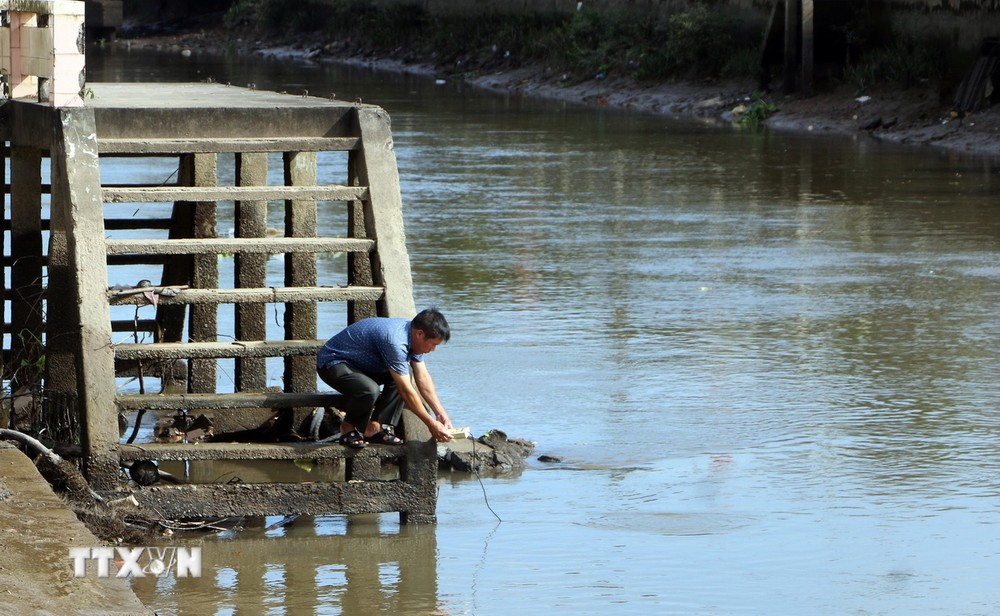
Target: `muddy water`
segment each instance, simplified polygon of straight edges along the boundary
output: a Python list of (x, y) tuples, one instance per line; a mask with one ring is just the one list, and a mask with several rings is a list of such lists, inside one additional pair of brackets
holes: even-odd
[[(428, 360), (454, 421), (479, 433), (495, 427), (537, 442), (538, 452), (562, 459), (507, 478), (441, 477), (438, 526), (402, 529), (392, 516), (304, 519), (284, 530), (256, 528), (190, 539), (203, 546), (203, 578), (133, 580), (136, 593), (160, 614), (708, 614), (989, 614), (1000, 611), (1000, 527), (995, 512), (1000, 490), (1000, 386), (997, 381), (1000, 293), (1000, 161), (880, 145), (872, 141), (752, 134), (552, 103), (492, 96), (424, 78), (264, 61), (246, 63), (135, 54), (91, 58), (91, 80), (215, 81), (377, 102), (392, 114), (417, 306), (440, 305), (451, 321), (454, 337)], [(333, 281), (344, 266), (330, 261), (320, 270)]]

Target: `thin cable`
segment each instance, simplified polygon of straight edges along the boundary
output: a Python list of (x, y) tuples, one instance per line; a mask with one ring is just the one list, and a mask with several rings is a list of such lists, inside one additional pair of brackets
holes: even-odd
[(472, 438), (472, 467), (473, 471), (476, 476), (483, 493), (485, 505), (496, 518), (498, 522), (502, 522), (502, 520), (498, 514), (494, 511), (489, 502), (487, 493), (483, 482), (478, 470), (476, 450), (476, 439), (470, 432), (470, 438)]
[(472, 614), (478, 613), (478, 593), (479, 577), (481, 572), (485, 566), (487, 561), (487, 552), (492, 538), (499, 528), (500, 522), (496, 525), (484, 539), (483, 546), (483, 550), (479, 562), (473, 572), (472, 577), (472, 581), (470, 591), (470, 596), (472, 603)]
[[(126, 442), (130, 444), (134, 443), (140, 429), (142, 421), (146, 412), (146, 408), (142, 408), (137, 411), (135, 418), (135, 423), (132, 431)], [(143, 367), (142, 361), (140, 358), (137, 362), (137, 372), (139, 391), (140, 395), (145, 395)], [(139, 344), (138, 323), (139, 310), (140, 306), (136, 306), (133, 321), (134, 325), (133, 334), (134, 343)]]

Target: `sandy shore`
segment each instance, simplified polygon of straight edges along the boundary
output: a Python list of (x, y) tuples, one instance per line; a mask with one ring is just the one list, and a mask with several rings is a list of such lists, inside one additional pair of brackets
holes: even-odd
[[(751, 81), (701, 84), (677, 82), (648, 85), (621, 78), (595, 79), (573, 84), (562, 75), (535, 66), (480, 72), (473, 77), (457, 77), (440, 68), (424, 63), (403, 61), (397, 58), (356, 55), (342, 45), (312, 41), (283, 44), (264, 41), (232, 40), (225, 33), (201, 31), (177, 36), (123, 40), (115, 44), (140, 48), (153, 48), (169, 52), (236, 53), (273, 58), (287, 57), (318, 62), (351, 64), (454, 80), (458, 78), (483, 89), (591, 105), (608, 107), (711, 123), (729, 123), (733, 121), (733, 110), (740, 104), (749, 104), (755, 87)], [(927, 89), (888, 90), (861, 96), (846, 87), (808, 97), (771, 94), (767, 97), (779, 108), (764, 124), (771, 130), (803, 133), (836, 134), (981, 155), (1000, 155), (1000, 109), (992, 108), (965, 117), (952, 113), (950, 103)]]

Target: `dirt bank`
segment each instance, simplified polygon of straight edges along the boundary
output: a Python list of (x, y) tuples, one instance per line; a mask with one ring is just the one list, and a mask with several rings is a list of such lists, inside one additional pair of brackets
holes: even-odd
[[(950, 105), (942, 102), (935, 92), (916, 89), (873, 93), (868, 96), (859, 96), (844, 88), (810, 97), (766, 95), (779, 108), (764, 124), (771, 130), (856, 136), (918, 146), (930, 146), (985, 155), (1000, 154), (1000, 111), (989, 109), (984, 112), (963, 117), (951, 113)], [(472, 80), (477, 85), (494, 90), (519, 92), (523, 94), (585, 103), (716, 123), (733, 122), (733, 109), (751, 104), (754, 90), (753, 82), (729, 82), (722, 84), (663, 83), (654, 85), (644, 85), (626, 80), (594, 80), (569, 86), (533, 68), (483, 76)]]
[(68, 505), (55, 495), (29, 458), (6, 443), (0, 442), (0, 585), (5, 592), (1, 611), (6, 614), (71, 614), (110, 615), (152, 614), (139, 601), (123, 580), (113, 577), (98, 577), (94, 565), (85, 577), (75, 577), (68, 550), (73, 547), (96, 547), (104, 545), (74, 516)]
[[(455, 67), (438, 67), (407, 56), (405, 50), (399, 50), (400, 57), (374, 56), (347, 43), (312, 40), (288, 42), (234, 38), (218, 30), (204, 30), (180, 35), (118, 41), (117, 45), (138, 48), (152, 48), (174, 53), (234, 53), (273, 58), (291, 57), (317, 62), (344, 63), (450, 79), (459, 79), (489, 90), (662, 115), (680, 119), (714, 123), (731, 123), (733, 108), (750, 103), (755, 84), (750, 80), (719, 83), (689, 83), (679, 82), (643, 84), (622, 78), (593, 79), (574, 83), (564, 74), (539, 66), (471, 71), (465, 66), (460, 74)], [(1000, 154), (1000, 110), (990, 109), (964, 117), (952, 113), (951, 103), (929, 89), (914, 88), (870, 92), (864, 97), (843, 87), (806, 98), (769, 93), (766, 98), (777, 105), (778, 109), (764, 124), (772, 130), (844, 135), (986, 155)]]

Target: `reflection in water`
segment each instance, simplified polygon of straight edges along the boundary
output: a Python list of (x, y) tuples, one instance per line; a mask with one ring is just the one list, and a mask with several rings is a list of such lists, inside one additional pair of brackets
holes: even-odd
[(710, 512), (676, 513), (635, 513), (626, 517), (610, 516), (596, 520), (594, 525), (617, 531), (649, 533), (654, 535), (685, 536), (729, 533), (748, 525), (754, 521), (729, 515), (720, 515)]
[(290, 526), (274, 531), (265, 531), (264, 519), (250, 519), (236, 541), (226, 536), (205, 538), (202, 542), (202, 580), (167, 577), (132, 578), (132, 588), (144, 603), (156, 606), (157, 614), (262, 613), (307, 614), (365, 614), (378, 613), (444, 615), (448, 612), (438, 609), (435, 531), (429, 526), (397, 526), (388, 529), (378, 516), (355, 516), (347, 520), (340, 518), (314, 518), (303, 516)]

